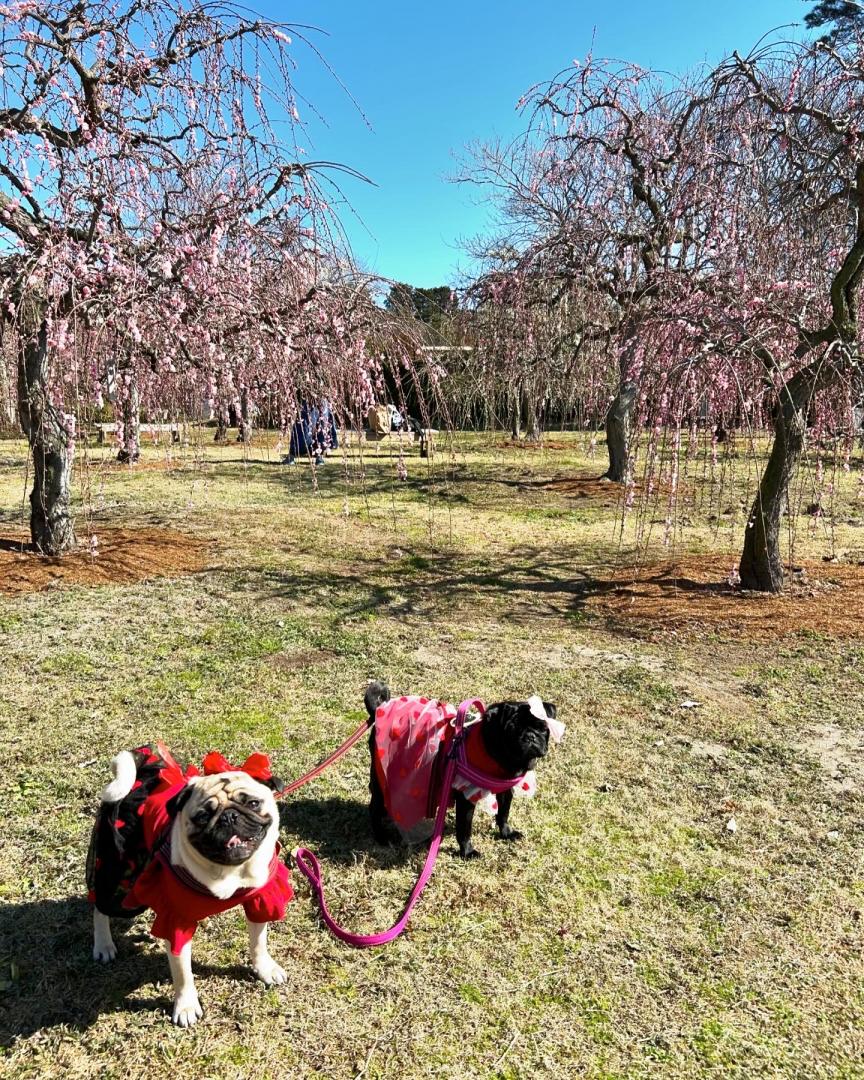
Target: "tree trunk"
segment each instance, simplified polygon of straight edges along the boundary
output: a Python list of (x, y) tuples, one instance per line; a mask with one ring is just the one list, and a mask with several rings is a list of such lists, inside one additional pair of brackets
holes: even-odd
[(628, 474), (630, 441), (631, 420), (637, 394), (637, 385), (627, 379), (621, 385), (618, 392), (612, 402), (606, 416), (606, 430), (609, 459), (609, 469), (603, 476), (617, 483), (624, 483)]
[(121, 402), (121, 422), (123, 426), (121, 447), (118, 453), (118, 460), (123, 463), (133, 464), (140, 459), (140, 399), (137, 378), (129, 365), (125, 369), (121, 369), (120, 376), (124, 383)]
[(5, 358), (0, 357), (0, 431), (12, 431), (16, 425), (16, 409), (9, 369)]
[(240, 397), (240, 413), (238, 419), (238, 437), (237, 441), (247, 445), (251, 441), (252, 427), (250, 419), (249, 400), (248, 388), (242, 387)]
[(71, 469), (74, 447), (74, 419), (64, 414), (52, 403), (47, 383), (48, 365), (47, 326), (43, 321), (36, 335), (19, 345), (18, 366), (18, 403), (20, 424), (28, 438), (34, 466), (34, 485), (31, 494), (31, 539), (37, 550), (45, 555), (60, 555), (74, 548), (76, 542), (70, 508), (70, 489)]
[(220, 404), (217, 408), (216, 417), (217, 423), (216, 432), (214, 436), (214, 442), (218, 444), (223, 444), (227, 442), (228, 419), (227, 414), (227, 410)]
[(526, 439), (530, 441), (537, 441), (540, 436), (538, 411), (536, 402), (533, 396), (526, 387), (523, 387), (522, 396), (522, 405), (526, 428)]
[(520, 396), (518, 390), (513, 390), (508, 394), (509, 408), (509, 418), (510, 434), (513, 441), (518, 441), (520, 437), (521, 421), (521, 407)]
[(805, 444), (807, 415), (812, 398), (813, 388), (811, 382), (795, 376), (783, 389), (781, 399), (775, 410), (775, 435), (769, 459), (760, 482), (759, 490), (750, 512), (739, 570), (742, 588), (774, 593), (782, 591), (784, 578), (780, 546), (780, 530), (782, 516), (787, 507), (789, 486), (794, 478)]

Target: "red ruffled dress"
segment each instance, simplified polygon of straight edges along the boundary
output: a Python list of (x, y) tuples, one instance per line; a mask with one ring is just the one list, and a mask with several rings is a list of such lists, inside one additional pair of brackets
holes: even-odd
[(215, 897), (182, 868), (171, 864), (171, 829), (174, 819), (167, 806), (189, 780), (172, 761), (169, 765), (148, 746), (134, 750), (138, 775), (132, 792), (118, 804), (103, 804), (98, 815), (88, 856), (87, 879), (89, 898), (104, 915), (132, 917), (150, 908), (155, 914), (150, 933), (167, 941), (175, 956), (193, 936), (200, 920), (241, 905), (250, 922), (262, 923), (281, 920), (294, 894), (288, 869), (280, 859), (277, 843), (267, 882), (259, 888), (240, 889), (226, 899)]

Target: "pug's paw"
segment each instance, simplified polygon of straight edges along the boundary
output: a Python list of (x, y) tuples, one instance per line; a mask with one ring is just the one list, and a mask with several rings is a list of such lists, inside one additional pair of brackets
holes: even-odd
[(112, 939), (105, 942), (94, 943), (92, 955), (94, 960), (106, 964), (112, 962), (117, 957), (117, 948)]
[(182, 994), (175, 998), (172, 1019), (174, 1024), (184, 1028), (192, 1027), (204, 1015), (197, 995), (194, 991), (190, 994)]
[(268, 986), (281, 985), (287, 981), (287, 975), (284, 969), (269, 957), (253, 965), (253, 969), (257, 977)]
[(517, 841), (522, 839), (524, 835), (520, 831), (513, 829), (508, 825), (505, 825), (500, 831), (500, 839), (507, 841)]

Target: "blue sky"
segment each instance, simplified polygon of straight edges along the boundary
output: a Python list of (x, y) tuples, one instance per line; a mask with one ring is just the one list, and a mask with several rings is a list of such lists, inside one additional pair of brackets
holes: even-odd
[(365, 3), (360, 0), (296, 0), (290, 5), (274, 0), (259, 0), (255, 7), (270, 18), (317, 26), (327, 34), (309, 34), (362, 109), (369, 126), (331, 74), (297, 41), (297, 86), (325, 117), (326, 127), (303, 109), (313, 143), (309, 157), (340, 161), (372, 178), (377, 188), (347, 179), (342, 186), (353, 210), (343, 209), (341, 217), (356, 257), (367, 270), (423, 287), (457, 282), (459, 269), (470, 269), (459, 241), (482, 232), (488, 212), (469, 188), (447, 182), (467, 144), (480, 139), (515, 134), (523, 126), (514, 106), (528, 87), (553, 75), (593, 48), (595, 56), (610, 56), (669, 71), (682, 71), (704, 60), (714, 60), (735, 48), (746, 50), (771, 28), (801, 20), (812, 5), (790, 0), (619, 0), (610, 4), (554, 0), (543, 3), (437, 1), (423, 5), (387, 0)]

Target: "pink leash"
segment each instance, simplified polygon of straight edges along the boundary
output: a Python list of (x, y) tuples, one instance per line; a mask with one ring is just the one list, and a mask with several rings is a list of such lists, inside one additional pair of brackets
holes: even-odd
[(363, 948), (387, 944), (401, 934), (407, 924), (410, 914), (431, 876), (443, 836), (453, 778), (457, 771), (478, 786), (487, 787), (493, 784), (500, 790), (515, 787), (523, 777), (505, 781), (490, 777), (470, 766), (465, 757), (464, 736), (464, 719), (473, 706), (485, 715), (485, 707), (479, 699), (469, 699), (461, 703), (454, 721), (454, 733), (448, 753), (431, 841), (423, 868), (400, 917), (389, 929), (381, 933), (364, 935), (352, 933), (339, 925), (329, 912), (324, 897), (320, 865), (314, 853), (301, 846), (294, 851), (295, 864), (309, 882), (320, 908), (322, 919), (334, 936), (354, 947)]
[(337, 760), (345, 753), (365, 734), (369, 732), (369, 722), (365, 719), (353, 734), (329, 756), (307, 773), (287, 785), (277, 792), (275, 797), (280, 798), (291, 793), (318, 776), (328, 767)]

